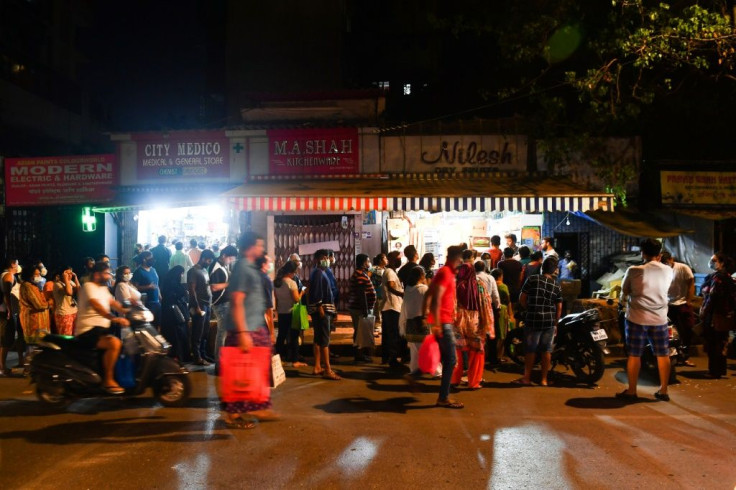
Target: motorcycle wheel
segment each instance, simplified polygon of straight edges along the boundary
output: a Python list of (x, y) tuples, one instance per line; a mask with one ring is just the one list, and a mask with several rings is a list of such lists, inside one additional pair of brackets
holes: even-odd
[(516, 328), (508, 332), (505, 341), (505, 355), (518, 365), (524, 366), (525, 362), (525, 337), (522, 328)]
[(43, 403), (48, 406), (56, 408), (63, 408), (69, 404), (70, 400), (65, 395), (63, 386), (56, 386), (41, 380), (37, 383), (36, 392), (37, 398)]
[(605, 359), (603, 351), (596, 345), (591, 342), (585, 341), (577, 341), (574, 347), (576, 360), (571, 367), (577, 378), (581, 382), (592, 384), (601, 379), (605, 370)]
[(190, 395), (191, 389), (191, 383), (189, 377), (184, 374), (177, 374), (173, 375), (168, 375), (159, 380), (154, 387), (154, 395), (157, 401), (167, 407), (181, 407), (186, 403)]

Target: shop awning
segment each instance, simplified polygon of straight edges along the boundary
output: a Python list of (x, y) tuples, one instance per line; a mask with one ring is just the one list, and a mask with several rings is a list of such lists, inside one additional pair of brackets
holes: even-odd
[(234, 187), (232, 184), (212, 184), (180, 185), (172, 184), (170, 185), (153, 185), (121, 186), (116, 189), (116, 199), (111, 203), (93, 207), (91, 211), (99, 213), (114, 212), (165, 207), (188, 207), (199, 206), (219, 202), (221, 193)]
[(655, 215), (638, 210), (629, 208), (618, 208), (615, 213), (610, 213), (599, 210), (588, 211), (583, 213), (578, 212), (574, 215), (589, 219), (601, 225), (624, 235), (636, 237), (645, 237), (662, 238), (678, 236), (684, 234), (693, 233), (693, 230), (681, 228), (670, 224)]
[(450, 211), (522, 211), (526, 212), (565, 211), (613, 210), (614, 199), (612, 194), (582, 190), (570, 183), (568, 179), (534, 175), (480, 175), (473, 177), (437, 177), (433, 175), (412, 175), (398, 177), (303, 180), (268, 180), (249, 182), (223, 194), (236, 209), (248, 211), (326, 211), (375, 210), (380, 211), (403, 210)]

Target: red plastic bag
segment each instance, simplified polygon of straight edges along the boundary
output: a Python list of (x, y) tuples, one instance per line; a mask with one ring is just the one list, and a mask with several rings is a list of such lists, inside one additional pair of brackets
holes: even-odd
[(419, 368), (422, 372), (433, 375), (435, 373), (440, 362), (440, 352), (439, 345), (434, 335), (432, 334), (426, 336), (420, 347), (418, 355), (418, 362)]
[(245, 353), (238, 347), (221, 347), (220, 352), (220, 394), (222, 402), (234, 402), (247, 401), (257, 403), (267, 402), (270, 395), (270, 373), (272, 352), (270, 347), (254, 347)]

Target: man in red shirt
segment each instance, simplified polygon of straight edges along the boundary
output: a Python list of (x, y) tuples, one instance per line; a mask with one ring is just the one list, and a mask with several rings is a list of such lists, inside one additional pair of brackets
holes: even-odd
[(488, 253), (490, 254), (491, 258), (491, 263), (489, 269), (490, 271), (497, 267), (498, 262), (502, 259), (503, 253), (500, 247), (500, 236), (496, 235), (491, 237), (491, 248)]
[(459, 409), (464, 408), (463, 404), (449, 398), (450, 386), (453, 371), (457, 361), (455, 341), (456, 335), (454, 323), (456, 296), (456, 272), (462, 261), (462, 248), (458, 246), (452, 246), (448, 248), (445, 264), (436, 274), (432, 281), (424, 299), (423, 311), (429, 311), (427, 318), (428, 323), (432, 326), (432, 332), (437, 338), (439, 344), (442, 367), (442, 375), (439, 395), (436, 405), (440, 407)]

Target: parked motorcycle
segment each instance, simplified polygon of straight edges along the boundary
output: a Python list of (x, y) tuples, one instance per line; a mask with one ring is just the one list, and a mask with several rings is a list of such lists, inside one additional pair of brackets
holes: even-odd
[[(605, 354), (609, 354), (606, 346), (607, 334), (600, 324), (598, 309), (590, 309), (583, 312), (567, 315), (558, 322), (553, 351), (551, 355), (551, 370), (559, 364), (571, 369), (579, 382), (592, 384), (601, 379), (605, 370)], [(509, 331), (505, 341), (506, 354), (517, 364), (523, 366), (525, 359), (525, 338), (522, 326)]]
[[(133, 396), (141, 394), (149, 387), (153, 388), (154, 397), (164, 406), (183, 406), (190, 396), (191, 384), (187, 370), (181, 367), (177, 361), (167, 356), (170, 345), (152, 326), (153, 314), (141, 304), (130, 308), (126, 314), (130, 327), (123, 336), (123, 346), (116, 370), (116, 379), (126, 390), (124, 395)], [(62, 408), (76, 398), (93, 397), (111, 397), (103, 388), (101, 351), (82, 347), (74, 337), (47, 334), (38, 344), (40, 351), (33, 356), (30, 365), (30, 381), (36, 384), (36, 394), (41, 402)]]
[[(671, 320), (667, 317), (669, 344), (670, 369), (669, 384), (673, 384), (677, 381), (676, 376), (676, 367), (678, 363), (683, 362), (686, 358), (683, 345), (677, 329)], [(641, 365), (642, 369), (658, 377), (658, 368), (657, 359), (654, 353), (651, 343), (647, 342), (641, 357)], [(625, 309), (622, 303), (618, 304), (618, 319), (625, 355), (628, 356), (628, 352), (625, 329)]]

